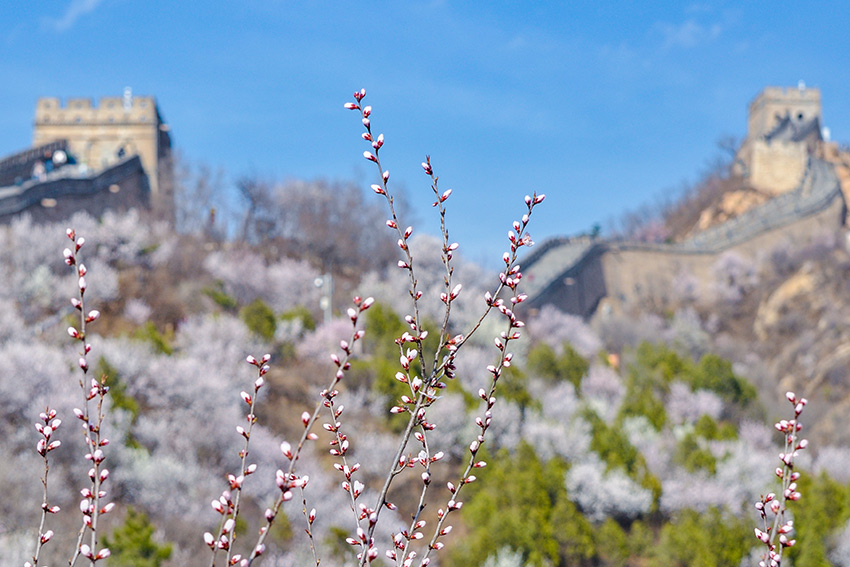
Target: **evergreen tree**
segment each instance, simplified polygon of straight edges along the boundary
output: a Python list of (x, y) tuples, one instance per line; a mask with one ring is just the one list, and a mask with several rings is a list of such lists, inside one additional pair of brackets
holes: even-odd
[(123, 567), (159, 567), (171, 556), (172, 548), (171, 543), (159, 544), (154, 540), (155, 527), (144, 512), (138, 511), (129, 507), (123, 525), (114, 530), (110, 536), (104, 537), (104, 546), (110, 549), (111, 553), (110, 564)]

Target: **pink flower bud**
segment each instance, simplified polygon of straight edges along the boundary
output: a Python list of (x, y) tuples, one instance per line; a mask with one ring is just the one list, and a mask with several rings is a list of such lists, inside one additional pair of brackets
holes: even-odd
[(377, 158), (370, 152), (368, 151), (364, 151), (363, 154), (364, 158), (365, 158), (370, 161), (377, 162)]

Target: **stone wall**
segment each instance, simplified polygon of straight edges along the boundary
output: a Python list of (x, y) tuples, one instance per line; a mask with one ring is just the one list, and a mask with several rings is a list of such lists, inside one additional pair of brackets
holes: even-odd
[(777, 195), (787, 192), (798, 186), (806, 170), (809, 153), (805, 144), (792, 142), (757, 140), (750, 142), (749, 175), (747, 181), (752, 187), (770, 194)]
[(132, 156), (93, 177), (64, 177), (42, 181), (32, 180), (19, 186), (0, 188), (0, 223), (5, 223), (25, 212), (30, 213), (36, 221), (55, 221), (69, 218), (76, 212), (85, 211), (97, 218), (107, 210), (125, 211), (132, 208), (147, 209), (150, 203), (150, 186), (139, 156)]
[[(846, 207), (841, 187), (833, 165), (821, 160), (812, 159), (803, 180), (795, 190), (784, 194), (732, 220), (704, 231), (689, 240), (674, 244), (654, 244), (620, 241), (599, 241), (582, 247), (567, 239), (560, 239), (524, 259), (530, 308), (538, 308), (545, 304), (552, 304), (569, 313), (589, 317), (602, 300), (613, 309), (628, 309), (634, 305), (651, 305), (662, 309), (682, 291), (676, 289), (678, 279), (685, 277), (694, 281), (700, 286), (711, 285), (715, 277), (714, 268), (722, 254), (732, 250), (753, 264), (785, 240), (800, 244), (825, 230), (837, 230), (845, 225)], [(560, 258), (575, 258), (569, 264), (553, 265), (552, 261)]]
[(843, 225), (846, 213), (843, 199), (835, 198), (825, 209), (786, 225), (769, 230), (737, 245), (714, 251), (700, 252), (696, 251), (682, 252), (624, 246), (612, 246), (602, 257), (602, 265), (607, 293), (607, 302), (616, 310), (629, 310), (631, 306), (651, 305), (663, 310), (675, 299), (681, 299), (684, 290), (678, 288), (677, 282), (685, 278), (692, 279), (702, 291), (708, 288), (717, 280), (716, 266), (722, 254), (732, 251), (738, 254), (746, 261), (756, 265), (780, 244), (791, 241), (796, 245), (804, 245), (815, 235), (821, 234), (826, 230), (837, 230)]

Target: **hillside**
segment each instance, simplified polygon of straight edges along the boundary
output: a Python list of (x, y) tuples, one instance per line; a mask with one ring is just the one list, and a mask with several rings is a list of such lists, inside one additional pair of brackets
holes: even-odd
[[(591, 325), (547, 307), (528, 319), (527, 338), (505, 376), (482, 458), (489, 461), (456, 525), (464, 537), (453, 540), (442, 561), (449, 565), (521, 564), (668, 565), (682, 555), (676, 534), (714, 533), (691, 551), (715, 554), (721, 541), (728, 551), (716, 564), (737, 566), (751, 548), (751, 503), (770, 486), (776, 451), (768, 421), (781, 414), (772, 372), (811, 368), (811, 381), (779, 377), (787, 383), (812, 387), (817, 420), (806, 470), (820, 474), (817, 486), (850, 492), (844, 430), (837, 425), (841, 407), (829, 405), (824, 387), (845, 394), (834, 373), (841, 360), (818, 359), (811, 345), (840, 343), (842, 310), (835, 308), (850, 262), (835, 238), (814, 249), (795, 250), (752, 273), (732, 261), (728, 270), (745, 270), (715, 303), (685, 302), (665, 318), (650, 313), (599, 320)], [(154, 525), (153, 540), (173, 545), (168, 565), (194, 565), (204, 546), (200, 535), (217, 521), (207, 502), (221, 492), (225, 473), (234, 470), (242, 401), (239, 394), (253, 379), (245, 354), (273, 353), (268, 392), (259, 407), (252, 452), (259, 468), (245, 503), (249, 534), (257, 528), (258, 513), (274, 493), (273, 470), (280, 465), (280, 440), (298, 438), (301, 416), (333, 371), (327, 355), (352, 331), (346, 316), (319, 325), (317, 270), (304, 258), (271, 255), (267, 244), (225, 244), (172, 234), (164, 224), (150, 229), (134, 214), (106, 214), (99, 222), (79, 214), (71, 222), (85, 236), (89, 301), (103, 312), (90, 337), (98, 371), (108, 375), (111, 490), (122, 511), (110, 519), (109, 534), (132, 520), (130, 505)], [(68, 417), (78, 395), (70, 367), (65, 303), (75, 284), (61, 261), (64, 225), (35, 225), (25, 218), (0, 229), (9, 254), (4, 255), (2, 358), (8, 370), (3, 385), (4, 452), (23, 455), (17, 465), (0, 470), (21, 514), (14, 527), (6, 523), (3, 544), (22, 559), (32, 541), (40, 489), (31, 471), (38, 469), (30, 423), (47, 404)], [(342, 388), (347, 432), (366, 487), (377, 485), (400, 424), (385, 411), (398, 394), (396, 338), (405, 330), (406, 285), (378, 266), (351, 285), (379, 300), (365, 321), (366, 341)], [(474, 393), (486, 383), (497, 327), (487, 324), (456, 361), (456, 378), (427, 415), (437, 425), (428, 442), (448, 456), (433, 473), (442, 484), (456, 475), (479, 412)], [(338, 512), (348, 507), (321, 443), (303, 456), (312, 480), (306, 495), (319, 516), (313, 529), (327, 551), (322, 564), (339, 565), (348, 555), (338, 538), (349, 530)], [(64, 430), (62, 451), (53, 466), (53, 497), (68, 511), (51, 525), (57, 533), (75, 530), (74, 493), (80, 475), (75, 436)], [(419, 262), (424, 321), (433, 326), (440, 316), (441, 265), (438, 241), (422, 236), (409, 242)], [(456, 305), (452, 333), (473, 326), (487, 282), (497, 278), (458, 257), (453, 277), (465, 286)], [(303, 564), (300, 507), (294, 505), (268, 544), (272, 564)], [(376, 535), (386, 542), (411, 508), (419, 476), (411, 474), (393, 496), (401, 508)], [(840, 559), (842, 545), (800, 532), (800, 541)], [(848, 519), (842, 512), (817, 529), (838, 535)], [(58, 561), (68, 536), (58, 536), (47, 556)], [(429, 522), (447, 491), (435, 488), (436, 504), (423, 516)], [(800, 331), (815, 319), (817, 333)], [(505, 524), (506, 516), (530, 521)], [(815, 496), (807, 506), (824, 506)], [(494, 505), (508, 516), (492, 514)]]
[[(754, 174), (747, 194), (734, 172), (698, 207), (680, 218), (706, 219), (706, 226), (675, 243), (604, 242), (593, 236), (546, 243), (524, 258), (548, 269), (519, 272), (517, 252), (532, 244), (525, 226), (543, 196), (527, 196), (505, 241), (505, 274), (495, 274), (465, 260), (456, 244), (416, 232), (378, 206), (387, 186), (375, 185), (368, 197), (351, 184), (297, 181), (281, 184), (243, 180), (239, 187), (249, 204), (235, 237), (224, 239), (202, 221), (182, 234), (133, 210), (74, 215), (67, 223), (35, 222), (27, 213), (0, 227), (0, 358), (6, 371), (0, 382), (0, 449), (19, 458), (0, 465), (0, 476), (16, 513), (0, 526), (0, 548), (10, 565), (28, 560), (38, 536), (44, 464), (35, 449), (38, 436), (62, 440), (50, 457), (50, 502), (63, 508), (48, 524), (55, 533), (39, 562), (66, 562), (84, 513), (91, 519), (93, 492), (79, 492), (88, 477), (101, 479), (117, 505), (97, 527), (116, 565), (176, 566), (209, 564), (211, 548), (249, 553), (262, 533), (265, 565), (352, 564), (372, 528), (380, 564), (398, 550), (432, 558), (449, 567), (755, 565), (760, 557), (753, 504), (777, 488), (778, 442), (773, 422), (804, 406), (784, 394), (790, 388), (811, 399), (803, 419), (810, 448), (797, 447), (800, 501), (792, 503), (797, 545), (788, 551), (796, 567), (850, 566), (850, 436), (841, 419), (850, 400), (847, 376), (850, 256), (845, 229), (844, 173), (822, 154), (789, 165), (800, 178), (768, 196)], [(73, 426), (31, 428), (49, 408), (70, 425), (81, 402), (82, 398), (104, 396), (105, 425), (83, 429), (110, 437), (110, 443), (86, 448)], [(582, 296), (594, 315), (584, 320), (555, 302), (594, 290), (601, 294)], [(440, 193), (433, 178), (437, 226), (451, 192)], [(758, 143), (749, 148), (753, 165), (772, 158)], [(75, 294), (98, 312), (75, 318)], [(371, 140), (367, 108), (359, 109), (375, 153), (384, 139)], [(87, 473), (91, 463), (109, 465), (110, 474)], [(717, 213), (731, 203), (749, 209)]]

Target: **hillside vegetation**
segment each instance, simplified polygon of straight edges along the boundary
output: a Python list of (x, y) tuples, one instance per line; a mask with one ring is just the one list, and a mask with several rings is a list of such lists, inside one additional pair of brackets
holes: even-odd
[[(841, 419), (850, 400), (845, 369), (850, 261), (843, 234), (825, 234), (803, 249), (788, 243), (751, 266), (730, 255), (717, 268), (717, 286), (693, 290), (665, 313), (641, 312), (587, 323), (547, 307), (528, 317), (524, 345), (503, 377), (482, 468), (441, 564), (460, 567), (694, 565), (738, 567), (753, 554), (754, 502), (772, 486), (777, 448), (770, 422), (778, 416), (780, 392), (794, 388), (810, 397), (819, 417), (809, 435), (813, 450), (805, 463), (807, 491), (795, 513), (801, 526), (793, 556), (795, 566), (850, 565), (850, 436)], [(366, 339), (343, 389), (354, 458), (361, 461), (360, 479), (373, 491), (391, 457), (400, 418), (387, 412), (397, 395), (398, 351), (392, 342), (406, 330), (408, 289), (395, 278), (394, 242), (351, 218), (362, 213), (384, 223), (356, 191), (334, 212), (304, 210), (301, 220), (272, 213), (293, 203), (283, 187), (247, 188), (257, 200), (238, 240), (225, 242), (200, 229), (193, 234), (175, 234), (165, 225), (151, 225), (134, 213), (93, 219), (81, 213), (67, 223), (87, 239), (88, 295), (102, 313), (90, 342), (109, 385), (110, 482), (121, 511), (107, 525), (115, 565), (200, 565), (206, 549), (201, 534), (219, 519), (210, 506), (238, 459), (236, 425), (243, 420), (240, 393), (253, 378), (245, 354), (271, 352), (270, 393), (260, 406), (260, 424), (251, 438), (258, 467), (240, 534), (251, 533), (276, 490), (273, 471), (281, 465), (280, 442), (300, 435), (301, 416), (335, 370), (328, 356), (351, 329), (344, 311), (354, 293), (377, 298), (366, 320)], [(36, 224), (24, 216), (0, 231), (5, 250), (0, 257), (0, 356), (5, 368), (0, 405), (2, 454), (19, 456), (0, 465), (0, 476), (17, 517), (3, 521), (0, 537), (7, 564), (31, 556), (41, 497), (33, 422), (48, 403), (69, 421), (79, 393), (66, 331), (74, 280), (62, 262), (65, 224)], [(447, 456), (435, 474), (439, 485), (456, 475), (476, 430), (472, 408), (486, 379), (494, 332), (465, 345), (453, 379), (429, 415), (438, 426), (428, 439)], [(311, 477), (310, 505), (317, 508), (314, 536), (324, 549), (322, 565), (338, 565), (349, 558), (348, 525), (338, 516), (349, 504), (328, 461), (323, 440), (302, 457)], [(68, 427), (53, 467), (53, 498), (66, 510), (57, 519), (67, 539), (75, 532), (81, 445)], [(422, 314), (428, 325), (438, 326), (443, 275), (439, 240), (421, 235), (410, 240), (427, 302)], [(266, 565), (306, 565), (301, 505), (294, 505), (267, 541)], [(492, 274), (460, 258), (453, 277), (465, 287), (454, 308), (456, 332), (472, 324)], [(335, 274), (334, 319), (323, 321), (317, 277)], [(307, 182), (296, 187), (331, 208), (338, 186)], [(383, 530), (396, 530), (413, 511), (412, 495)], [(424, 519), (433, 521), (437, 509), (426, 508)], [(397, 490), (415, 494), (413, 483)], [(68, 560), (48, 555), (50, 565)]]

